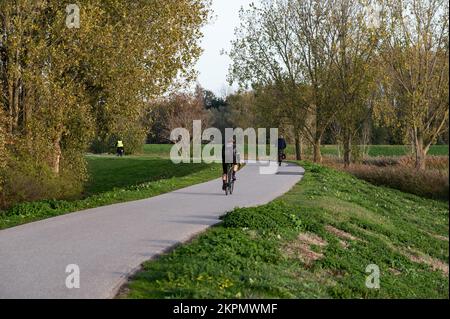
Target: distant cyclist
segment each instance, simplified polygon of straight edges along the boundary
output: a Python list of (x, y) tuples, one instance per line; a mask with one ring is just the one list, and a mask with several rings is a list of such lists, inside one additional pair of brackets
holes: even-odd
[(287, 145), (286, 140), (285, 140), (283, 135), (281, 135), (278, 139), (278, 160), (280, 167), (283, 160), (286, 159), (285, 151), (287, 147)]
[(122, 140), (118, 140), (116, 144), (116, 146), (117, 156), (118, 156), (122, 157), (124, 154), (124, 144)]
[(222, 175), (223, 184), (222, 189), (226, 191), (227, 183), (230, 181), (227, 181), (228, 169), (229, 165), (233, 164), (233, 172), (232, 177), (233, 181), (236, 181), (236, 171), (237, 173), (239, 167), (238, 164), (238, 156), (236, 148), (236, 140), (235, 138), (231, 138), (227, 143), (223, 144), (222, 149), (222, 157), (223, 177)]

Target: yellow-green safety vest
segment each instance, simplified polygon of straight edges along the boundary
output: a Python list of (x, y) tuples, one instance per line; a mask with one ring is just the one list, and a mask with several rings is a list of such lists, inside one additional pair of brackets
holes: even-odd
[(117, 143), (117, 147), (124, 147), (123, 141), (118, 141)]

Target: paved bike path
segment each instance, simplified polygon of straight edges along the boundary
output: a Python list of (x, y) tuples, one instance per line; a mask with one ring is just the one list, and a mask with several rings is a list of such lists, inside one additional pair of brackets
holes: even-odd
[[(200, 232), (219, 222), (219, 217), (237, 207), (249, 207), (267, 203), (287, 192), (302, 178), (304, 170), (298, 166), (283, 164), (276, 175), (261, 175), (259, 164), (248, 164), (239, 173), (234, 195), (226, 197), (221, 190), (221, 181), (217, 180), (197, 185), (148, 199), (86, 210), (0, 231), (0, 298), (67, 298), (71, 299), (90, 298), (112, 298), (131, 273), (138, 269), (141, 264), (176, 244), (184, 242)], [(71, 264), (79, 265), (80, 272), (80, 289), (70, 289), (66, 288), (66, 267)]]

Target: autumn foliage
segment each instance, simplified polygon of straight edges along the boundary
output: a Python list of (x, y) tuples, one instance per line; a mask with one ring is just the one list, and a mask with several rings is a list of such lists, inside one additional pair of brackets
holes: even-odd
[(73, 196), (78, 193), (86, 176), (84, 153), (92, 145), (101, 146), (97, 150), (107, 149), (113, 138), (122, 137), (128, 145), (143, 144), (147, 128), (141, 126), (143, 110), (149, 100), (161, 95), (180, 78), (191, 80), (193, 73), (192, 67), (201, 52), (198, 42), (201, 35), (201, 26), (208, 20), (210, 2), (202, 0), (152, 1), (87, 0), (80, 4), (80, 28), (68, 28), (66, 24), (68, 1), (52, 0), (31, 1), (25, 0), (0, 0), (0, 84), (1, 88), (0, 107), (0, 203), (4, 206), (16, 201), (49, 197)]

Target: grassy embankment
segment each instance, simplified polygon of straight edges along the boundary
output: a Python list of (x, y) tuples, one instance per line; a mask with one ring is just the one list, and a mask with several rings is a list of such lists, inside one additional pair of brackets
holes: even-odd
[[(211, 229), (188, 244), (179, 247), (156, 260), (145, 263), (143, 270), (134, 277), (126, 289), (128, 298), (448, 298), (449, 281), (448, 274), (449, 247), (448, 242), (449, 221), (448, 202), (431, 200), (387, 188), (372, 185), (343, 172), (308, 163), (301, 163), (306, 169), (305, 178), (286, 195), (270, 204), (255, 208), (238, 209), (223, 217), (223, 223)], [(378, 291), (366, 288), (366, 267), (371, 264), (379, 265), (381, 272), (381, 287)]]
[(71, 200), (57, 200), (51, 199), (40, 201), (19, 204), (6, 211), (0, 211), (0, 229), (11, 227), (26, 223), (85, 209), (103, 206), (111, 204), (147, 198), (220, 177), (220, 165), (188, 164), (175, 165), (168, 158), (169, 153), (166, 146), (154, 145), (146, 145), (143, 155), (120, 158), (113, 156), (100, 156), (88, 155), (87, 157), (90, 179), (86, 185), (84, 193), (79, 199)]

